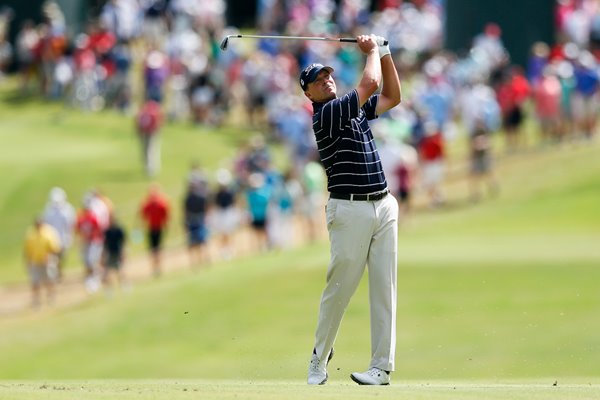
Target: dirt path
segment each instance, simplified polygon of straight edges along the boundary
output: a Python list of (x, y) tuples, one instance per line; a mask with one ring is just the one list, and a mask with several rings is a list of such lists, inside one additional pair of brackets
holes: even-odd
[[(28, 313), (33, 315), (79, 304), (93, 296), (106, 295), (102, 290), (93, 294), (88, 293), (83, 285), (82, 270), (73, 269), (67, 271), (61, 283), (57, 285), (55, 299), (53, 305), (44, 305), (38, 309), (32, 309), (31, 304), (31, 292), (27, 282), (9, 287), (0, 287), (0, 321), (9, 318), (18, 318)], [(188, 254), (184, 244), (180, 244), (175, 247), (164, 249), (163, 254), (163, 273), (167, 274), (192, 268)], [(145, 254), (127, 260), (124, 269), (128, 282), (132, 286), (149, 279), (153, 279), (149, 257)], [(459, 193), (465, 193), (465, 171), (466, 165), (463, 160), (447, 164), (446, 180), (443, 185), (448, 192)], [(241, 228), (234, 235), (232, 239), (236, 257), (257, 253), (252, 234), (249, 228)], [(293, 232), (292, 247), (298, 246), (308, 242), (308, 230), (306, 221), (297, 215), (287, 229), (279, 227), (278, 232), (283, 233), (288, 231)], [(315, 219), (316, 223), (315, 234), (318, 239), (327, 239), (327, 233), (324, 215), (317, 211)], [(417, 193), (411, 214), (418, 214), (422, 210), (429, 211), (428, 200), (424, 193)], [(212, 260), (218, 261), (220, 250), (218, 244), (213, 240), (209, 240), (207, 247)], [(78, 257), (78, 249), (71, 249), (71, 256)], [(412, 221), (414, 216), (418, 219), (418, 215), (412, 215), (408, 218)], [(324, 210), (322, 205), (318, 210)]]
[[(0, 320), (21, 317), (28, 314), (39, 314), (79, 304), (94, 296), (105, 296), (109, 294), (102, 289), (92, 295), (86, 291), (83, 282), (81, 270), (69, 269), (59, 284), (57, 284), (55, 298), (52, 305), (48, 305), (42, 300), (43, 305), (35, 310), (31, 305), (31, 291), (27, 282), (10, 286), (0, 287)], [(149, 256), (141, 255), (126, 261), (124, 271), (129, 286), (133, 287), (139, 283), (153, 278)], [(166, 248), (163, 252), (163, 275), (192, 268), (187, 250), (183, 244), (173, 248)], [(258, 253), (255, 248), (251, 231), (245, 227), (235, 233), (232, 241), (235, 247), (235, 257)], [(306, 242), (307, 235), (304, 223), (297, 217), (292, 223), (291, 229), (295, 232), (293, 247)], [(219, 262), (221, 251), (216, 241), (210, 239), (206, 247), (209, 255), (214, 262)], [(317, 226), (317, 233), (321, 237), (326, 234), (325, 226)], [(71, 256), (77, 256), (77, 249), (71, 249)]]

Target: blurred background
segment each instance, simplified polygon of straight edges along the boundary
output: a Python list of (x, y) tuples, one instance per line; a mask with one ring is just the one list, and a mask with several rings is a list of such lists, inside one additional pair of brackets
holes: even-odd
[[(398, 359), (401, 376), (443, 378), (590, 377), (598, 363), (598, 298), (600, 165), (597, 125), (599, 104), (600, 0), (469, 1), (465, 0), (113, 0), (3, 1), (0, 7), (0, 352), (19, 362), (0, 366), (0, 375), (9, 378), (167, 377), (272, 378), (294, 379), (305, 374), (328, 252), (324, 213), (326, 178), (318, 161), (311, 123), (312, 107), (298, 85), (299, 70), (313, 61), (333, 66), (339, 94), (352, 89), (360, 77), (364, 60), (355, 46), (329, 42), (231, 38), (226, 52), (218, 46), (228, 34), (346, 37), (370, 32), (387, 38), (402, 82), (403, 103), (372, 123), (390, 189), (400, 202), (399, 310)], [(367, 356), (356, 349), (368, 349), (366, 288), (363, 284), (350, 307), (337, 346), (339, 367), (333, 379)]]

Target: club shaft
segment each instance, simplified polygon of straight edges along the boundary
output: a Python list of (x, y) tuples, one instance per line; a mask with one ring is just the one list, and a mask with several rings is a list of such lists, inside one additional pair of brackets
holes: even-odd
[[(290, 36), (266, 35), (243, 35), (232, 35), (229, 37), (246, 38), (268, 39), (289, 40), (310, 40), (340, 42), (345, 42), (356, 43), (358, 39), (354, 38), (336, 38), (314, 37)], [(383, 45), (387, 45), (389, 41), (385, 40)]]

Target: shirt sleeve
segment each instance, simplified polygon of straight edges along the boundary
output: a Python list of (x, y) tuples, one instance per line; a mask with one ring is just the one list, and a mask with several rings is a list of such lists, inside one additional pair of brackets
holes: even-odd
[(368, 120), (372, 120), (378, 118), (376, 111), (377, 104), (379, 99), (379, 95), (378, 94), (370, 97), (367, 101), (363, 106), (362, 109), (364, 110), (366, 117)]

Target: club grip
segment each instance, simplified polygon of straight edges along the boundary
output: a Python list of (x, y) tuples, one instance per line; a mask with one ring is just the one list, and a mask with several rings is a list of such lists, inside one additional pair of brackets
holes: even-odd
[[(358, 39), (354, 38), (340, 38), (339, 41), (341, 42), (345, 42), (356, 43)], [(380, 46), (383, 46), (388, 45), (388, 41), (387, 39), (383, 39), (383, 44), (379, 39), (377, 44)]]

